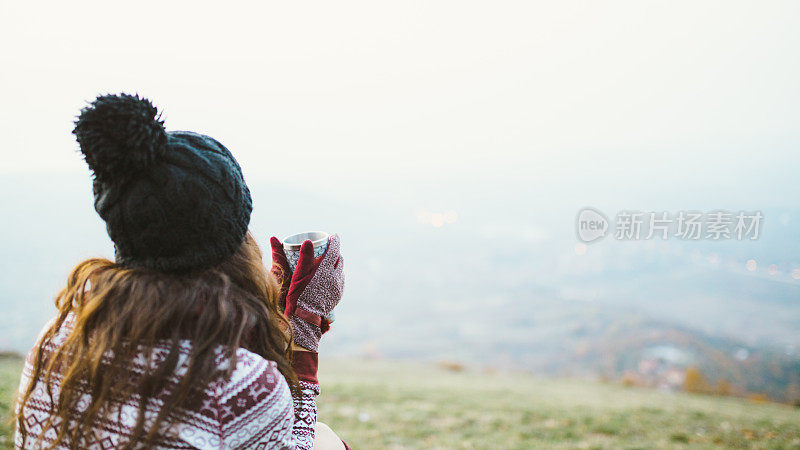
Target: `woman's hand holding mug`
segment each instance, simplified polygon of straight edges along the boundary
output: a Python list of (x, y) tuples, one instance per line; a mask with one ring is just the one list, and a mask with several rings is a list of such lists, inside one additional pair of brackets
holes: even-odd
[(329, 320), (325, 318), (330, 315), (341, 299), (344, 287), (343, 258), (340, 253), (340, 237), (334, 233), (329, 239), (323, 255), (318, 258), (314, 258), (314, 247), (311, 241), (307, 240), (302, 243), (296, 267), (292, 271), (282, 242), (276, 237), (271, 238), (273, 266), (272, 270), (281, 282), (281, 295), (285, 297), (285, 313), (291, 320), (295, 344), (316, 353), (322, 334), (330, 328)]

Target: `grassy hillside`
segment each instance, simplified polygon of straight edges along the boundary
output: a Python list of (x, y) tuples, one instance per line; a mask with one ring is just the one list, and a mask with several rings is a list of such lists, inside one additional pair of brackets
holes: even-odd
[(470, 372), (448, 372), (429, 366), (384, 362), (363, 362), (351, 363), (322, 361), (323, 394), (320, 399), (319, 419), (329, 424), (346, 440), (357, 448), (639, 448), (800, 448), (800, 410), (778, 404), (754, 404), (743, 400), (668, 393), (574, 380), (538, 379), (523, 375)]
[[(422, 364), (361, 361), (323, 361), (320, 375), (323, 386), (318, 416), (356, 448), (565, 448), (737, 448), (800, 449), (800, 410), (777, 404), (756, 404), (736, 399), (665, 393), (575, 380), (539, 379), (517, 374), (489, 374), (475, 371), (453, 372)], [(11, 359), (0, 360), (0, 412), (4, 421), (8, 418), (11, 392), (15, 389), (20, 361)], [(0, 435), (9, 440), (9, 428), (0, 428)]]

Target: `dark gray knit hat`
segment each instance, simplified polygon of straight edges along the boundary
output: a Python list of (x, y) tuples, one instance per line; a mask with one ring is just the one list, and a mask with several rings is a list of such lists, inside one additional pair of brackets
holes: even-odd
[(73, 130), (87, 163), (94, 174), (95, 209), (105, 221), (109, 235), (115, 245), (117, 262), (131, 267), (141, 267), (164, 271), (190, 271), (216, 265), (232, 255), (242, 243), (250, 220), (252, 201), (240, 167), (232, 155), (221, 143), (210, 137), (192, 132), (176, 131), (166, 132), (159, 113), (150, 101), (137, 95), (101, 95), (81, 111)]

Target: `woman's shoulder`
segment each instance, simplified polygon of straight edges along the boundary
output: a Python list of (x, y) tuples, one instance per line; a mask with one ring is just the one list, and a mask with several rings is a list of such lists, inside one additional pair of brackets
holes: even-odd
[(217, 353), (217, 367), (227, 372), (233, 360), (236, 364), (228, 376), (221, 377), (209, 385), (201, 395), (188, 405), (189, 419), (178, 425), (176, 430), (181, 439), (197, 448), (253, 448), (265, 442), (281, 448), (293, 438), (291, 433), (294, 420), (293, 401), (288, 384), (278, 369), (276, 363), (243, 348), (237, 348), (233, 358), (220, 348)]
[[(179, 433), (186, 441), (194, 444), (198, 431), (215, 429), (222, 447), (248, 448), (262, 442), (282, 443), (290, 440), (294, 417), (293, 410), (293, 401), (288, 384), (278, 369), (276, 363), (240, 347), (235, 353), (235, 366), (229, 377), (221, 378), (212, 384), (196, 405), (194, 420), (179, 429)], [(225, 369), (230, 359), (221, 356), (220, 367)]]
[[(230, 395), (237, 395), (241, 392), (246, 390), (250, 393), (278, 390), (285, 393), (291, 400), (291, 395), (288, 384), (278, 368), (276, 363), (244, 348), (236, 348), (235, 353), (235, 366), (232, 371), (230, 378), (220, 380), (216, 387), (218, 397), (223, 398)], [(225, 356), (221, 349), (218, 354), (218, 366), (222, 369), (228, 369), (232, 361)]]

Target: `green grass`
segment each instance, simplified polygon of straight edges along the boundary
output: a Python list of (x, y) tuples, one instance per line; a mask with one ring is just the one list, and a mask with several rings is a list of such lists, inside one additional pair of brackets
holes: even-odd
[(476, 371), (450, 372), (426, 365), (394, 362), (334, 361), (322, 360), (320, 374), (323, 392), (319, 399), (319, 420), (327, 423), (343, 438), (356, 448), (464, 448), (487, 449), (541, 448), (574, 449), (733, 448), (800, 449), (800, 410), (777, 404), (754, 404), (745, 400), (669, 393), (568, 379), (540, 379), (518, 374), (487, 374)]
[(11, 448), (13, 443), (13, 428), (11, 423), (13, 410), (13, 403), (16, 397), (19, 380), (23, 363), (23, 359), (12, 357), (0, 357), (0, 448)]
[[(330, 361), (322, 359), (320, 374), (323, 392), (319, 399), (319, 417), (356, 449), (447, 448), (503, 449), (526, 448), (587, 449), (726, 448), (800, 449), (800, 410), (778, 404), (757, 404), (738, 399), (668, 393), (567, 379), (541, 379), (519, 374), (489, 374), (478, 371), (453, 372), (422, 364), (375, 361)], [(21, 364), (18, 359), (0, 359), (0, 438), (10, 445), (11, 431), (7, 424)]]

